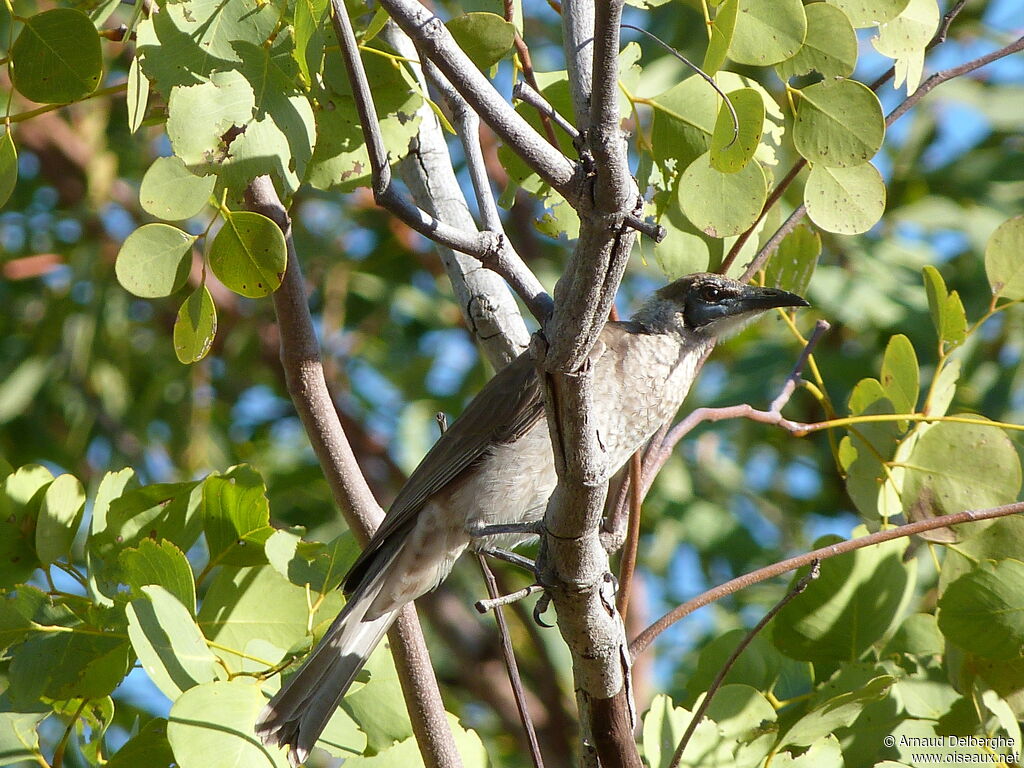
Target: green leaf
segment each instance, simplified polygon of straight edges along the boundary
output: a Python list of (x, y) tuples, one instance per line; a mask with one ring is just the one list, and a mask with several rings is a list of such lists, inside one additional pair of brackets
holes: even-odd
[(168, 105), (167, 134), (175, 153), (189, 167), (208, 172), (215, 172), (214, 165), (222, 166), (231, 155), (239, 136), (252, 120), (256, 103), (253, 87), (243, 74), (234, 70), (214, 73), (208, 81), (192, 85), (178, 85), (171, 90)]
[(822, 249), (820, 236), (814, 228), (799, 224), (781, 242), (776, 253), (769, 261), (766, 272), (766, 284), (802, 295), (806, 292)]
[(10, 51), (11, 63), (11, 76), (14, 87), (28, 99), (42, 103), (63, 104), (78, 100), (93, 92), (99, 83), (102, 72), (102, 54), (99, 36), (89, 17), (77, 9), (57, 8), (40, 13), (25, 19), (23, 28)]
[(269, 506), (266, 496), (266, 489), (261, 475), (249, 465), (244, 464), (230, 468), (224, 475), (212, 474), (203, 482), (204, 516), (204, 528), (211, 561), (220, 564), (240, 566), (257, 565), (267, 562), (262, 545), (274, 531), (269, 522)]
[(37, 555), (44, 566), (48, 565), (62, 557), (68, 557), (84, 512), (86, 496), (81, 483), (77, 478), (69, 474), (62, 474), (49, 484), (42, 499), (35, 534), (35, 544)]
[(17, 151), (9, 129), (0, 136), (0, 207), (6, 204), (14, 190), (18, 179), (18, 166)]
[(156, 686), (172, 701), (176, 700), (181, 694), (197, 685), (215, 680), (219, 669), (217, 659), (208, 647), (200, 630), (188, 609), (172, 594), (161, 586), (156, 584), (140, 587), (144, 596), (133, 600), (127, 607), (128, 633), (133, 648), (147, 674)]
[(195, 176), (178, 156), (158, 157), (146, 172), (141, 183), (139, 195), (140, 202), (144, 210), (156, 217), (167, 220), (184, 220), (196, 215), (207, 205), (215, 187), (216, 176)]
[(1021, 466), (1016, 450), (1004, 431), (994, 426), (942, 422), (933, 425), (921, 434), (907, 462), (902, 496), (904, 511), (914, 519), (998, 506), (1015, 501), (1021, 486)]
[(715, 75), (725, 62), (733, 38), (739, 6), (739, 0), (725, 0), (718, 7), (714, 18), (710, 24), (710, 38), (703, 62), (702, 68), (708, 75)]
[(327, 544), (316, 542), (304, 542), (297, 533), (287, 530), (277, 530), (269, 537), (264, 546), (267, 559), (273, 568), (290, 582), (298, 586), (309, 585), (310, 589), (321, 594), (336, 589), (359, 553), (359, 548), (350, 532), (343, 533)]
[(39, 465), (25, 465), (6, 478), (0, 491), (0, 585), (13, 585), (26, 581), (40, 563), (34, 548), (34, 534), (38, 513), (46, 487), (52, 482), (53, 476), (47, 469)]
[(739, 234), (753, 224), (761, 211), (767, 196), (767, 179), (758, 161), (751, 161), (740, 171), (733, 173), (722, 173), (711, 166), (710, 153), (706, 153), (693, 161), (683, 174), (679, 184), (679, 200), (683, 211), (696, 227), (712, 237), (720, 238)]
[(104, 634), (92, 629), (89, 633), (74, 631), (73, 626), (70, 631), (35, 635), (13, 649), (9, 675), (10, 686), (7, 692), (16, 706), (30, 706), (43, 697), (54, 699), (83, 698), (99, 698), (110, 695), (120, 684), (131, 667), (129, 659), (130, 645), (124, 638), (113, 634)]
[[(306, 590), (290, 583), (268, 565), (245, 568), (223, 567), (217, 572), (203, 601), (198, 617), (204, 635), (221, 646), (214, 651), (231, 672), (247, 670), (263, 671), (264, 667), (247, 660), (241, 655), (246, 654), (274, 663), (280, 661), (288, 649), (310, 639), (309, 631), (310, 621)], [(340, 611), (342, 600), (338, 593), (332, 592), (326, 596), (317, 613), (318, 620), (331, 619)], [(273, 611), (268, 611), (267, 606), (273, 606)]]
[(927, 265), (922, 268), (922, 275), (926, 292), (929, 308), (933, 323), (941, 339), (941, 334), (944, 323), (943, 318), (946, 307), (946, 300), (948, 293), (944, 280), (940, 272), (933, 266)]
[(514, 25), (495, 13), (473, 12), (454, 17), (445, 23), (453, 38), (477, 67), (485, 71), (506, 56), (513, 48), (516, 31)]
[[(775, 754), (771, 762), (772, 768), (846, 768), (842, 748), (838, 740), (833, 734), (829, 734), (816, 741), (807, 749), (795, 757), (791, 753), (783, 751)], [(881, 768), (882, 764), (878, 764), (874, 768)]]
[(884, 354), (881, 370), (881, 383), (887, 396), (892, 403), (897, 413), (915, 413), (919, 392), (919, 366), (913, 345), (905, 335), (900, 334), (890, 338)]
[(961, 300), (957, 291), (952, 291), (946, 299), (942, 315), (943, 319), (943, 325), (941, 331), (941, 338), (953, 347), (959, 346), (966, 340), (967, 330), (967, 324), (966, 313)]
[[(182, 483), (155, 484), (126, 491), (110, 501), (99, 528), (95, 520), (89, 543), (91, 553), (105, 559), (114, 559), (123, 548), (135, 546), (144, 538), (171, 540), (181, 551), (188, 551), (198, 538), (202, 526), (201, 511), (202, 493), (197, 481)], [(117, 483), (127, 482), (123, 477), (115, 479)]]
[[(811, 582), (803, 593), (781, 610), (773, 625), (773, 641), (780, 651), (793, 659), (821, 662), (855, 661), (886, 633), (900, 614), (913, 589), (916, 568), (914, 561), (906, 566), (901, 559), (908, 543), (904, 540), (890, 542), (823, 560), (819, 578)], [(825, 536), (814, 544), (818, 548), (843, 540), (835, 536)], [(793, 579), (800, 579), (808, 569), (801, 569)]]
[(943, 639), (938, 627), (936, 618), (933, 614), (923, 613), (915, 613), (905, 618), (886, 645), (882, 653), (883, 658), (897, 652), (915, 656), (938, 656), (944, 652), (944, 646)]
[(52, 358), (40, 356), (33, 356), (25, 359), (12, 370), (0, 384), (0, 424), (4, 424), (21, 415), (30, 407), (44, 385), (48, 382), (50, 373), (54, 364)]
[(814, 2), (804, 7), (807, 19), (807, 33), (803, 45), (795, 56), (776, 65), (776, 72), (783, 81), (815, 70), (825, 78), (848, 77), (853, 73), (857, 60), (857, 38), (852, 24), (842, 9), (828, 2)]
[(830, 2), (842, 9), (849, 18), (855, 28), (862, 28), (875, 26), (895, 18), (908, 4), (909, 0), (830, 0)]
[(350, 690), (341, 703), (341, 708), (357, 722), (367, 738), (367, 749), (371, 754), (383, 750), (396, 741), (402, 741), (412, 736), (412, 727), (404, 702), (398, 677), (387, 641), (381, 643), (373, 653), (364, 668), (369, 674), (369, 682), (358, 689)]
[(20, 761), (28, 761), (37, 762), (37, 758), (41, 756), (39, 749), (39, 738), (36, 729), (39, 724), (47, 715), (46, 711), (22, 713), (14, 712), (0, 712), (0, 754), (8, 765), (16, 764)]
[(177, 764), (182, 768), (210, 768), (211, 756), (215, 756), (217, 765), (253, 768), (287, 768), (286, 749), (261, 744), (253, 735), (256, 720), (266, 701), (256, 681), (237, 679), (230, 681), (215, 681), (194, 687), (182, 694), (175, 702), (170, 712), (167, 733)]
[(284, 237), (279, 227), (268, 218), (258, 213), (243, 211), (231, 213), (213, 241), (209, 253), (210, 266), (214, 273), (226, 287), (241, 295), (252, 298), (267, 296), (279, 287), (283, 278), (287, 261), (287, 251)]
[(938, 625), (947, 639), (964, 649), (989, 659), (1008, 660), (1024, 657), (1024, 562), (1014, 559), (1005, 559), (994, 563), (983, 562), (947, 586), (939, 602)]
[(878, 52), (895, 60), (894, 67), (893, 88), (898, 89), (905, 83), (908, 95), (917, 89), (921, 79), (927, 47), (938, 28), (940, 13), (936, 0), (911, 0), (905, 9), (895, 18), (879, 25), (879, 34), (872, 38), (872, 44)]
[(881, 146), (886, 131), (880, 103), (876, 95), (865, 85), (854, 80), (840, 79), (833, 81), (824, 81), (808, 86), (800, 91), (799, 105), (793, 138), (797, 151), (811, 163), (833, 167), (861, 166), (872, 158)]
[(22, 641), (33, 631), (42, 628), (39, 620), (46, 621), (44, 615), (47, 609), (52, 607), (52, 600), (38, 588), (22, 584), (13, 589), (0, 592), (0, 651), (5, 651), (11, 646)]
[(746, 88), (726, 94), (737, 113), (739, 133), (733, 141), (735, 126), (730, 112), (724, 103), (720, 109), (711, 140), (710, 161), (713, 168), (726, 173), (734, 173), (741, 170), (753, 157), (761, 139), (765, 115), (765, 106), (760, 93), (754, 89)]
[(175, 352), (179, 361), (184, 364), (191, 364), (203, 359), (211, 349), (217, 330), (217, 318), (216, 307), (208, 289), (204, 282), (188, 297), (179, 309), (173, 329), (173, 340)]
[[(329, 17), (328, 9), (330, 5), (328, 0), (297, 0), (295, 5), (294, 26), (294, 46), (292, 54), (298, 66), (303, 82), (309, 86), (313, 81), (313, 76), (319, 74), (323, 67), (326, 39), (323, 33), (323, 28)], [(364, 37), (363, 44), (365, 45), (367, 41)]]
[(194, 615), (196, 610), (196, 601), (194, 577), (188, 561), (183, 552), (170, 541), (164, 540), (158, 542), (147, 538), (140, 541), (137, 548), (128, 548), (120, 552), (118, 559), (126, 582), (132, 589), (133, 597), (144, 597), (143, 586), (158, 585), (172, 595)]
[(192, 261), (192, 247), (197, 238), (176, 227), (160, 223), (150, 223), (140, 227), (130, 234), (123, 244), (118, 254), (115, 266), (115, 273), (120, 284), (131, 293), (142, 298), (160, 298), (168, 296), (180, 289), (187, 280)]
[(148, 79), (142, 70), (138, 57), (132, 57), (128, 75), (127, 90), (128, 122), (130, 133), (135, 134), (143, 124), (145, 119), (149, 96), (150, 84)]
[(769, 4), (756, 0), (739, 0), (739, 12), (736, 17), (735, 28), (729, 50), (729, 57), (737, 63), (763, 66), (777, 63), (793, 56), (800, 49), (806, 34), (807, 22), (802, 3), (798, 0), (775, 0)]
[(859, 234), (867, 231), (878, 222), (885, 208), (886, 198), (886, 188), (881, 176), (871, 163), (844, 168), (813, 165), (804, 190), (804, 200), (810, 219), (824, 230), (841, 234)]
[(840, 728), (851, 725), (860, 715), (866, 705), (880, 699), (888, 693), (896, 678), (882, 675), (872, 680), (861, 689), (842, 694), (822, 703), (801, 718), (780, 737), (780, 746), (809, 746)]
[(148, 768), (176, 768), (175, 759), (167, 738), (167, 721), (162, 718), (152, 718), (106, 762), (104, 768), (137, 768), (144, 765)]
[(985, 251), (985, 261), (986, 273), (994, 296), (1012, 300), (1024, 299), (1024, 227), (1024, 214), (1009, 219), (1001, 224), (992, 235), (987, 244)]

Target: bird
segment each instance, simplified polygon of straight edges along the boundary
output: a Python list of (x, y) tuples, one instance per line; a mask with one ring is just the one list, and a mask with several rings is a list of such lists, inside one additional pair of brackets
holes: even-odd
[[(260, 714), (254, 731), (265, 744), (288, 748), (292, 767), (304, 762), (350, 685), (403, 606), (437, 587), (449, 574), (457, 558), (467, 549), (482, 551), (512, 546), (531, 538), (527, 532), (479, 535), (512, 524), (535, 523), (542, 518), (557, 481), (541, 382), (529, 350), (498, 372), (440, 437), (400, 489), (382, 523), (341, 583), (348, 601), (299, 670), (287, 679)], [(715, 273), (698, 273), (682, 277), (657, 290), (628, 320), (607, 322), (587, 358), (593, 372), (594, 429), (611, 475), (678, 411), (706, 353), (720, 340), (771, 308), (810, 306), (801, 296), (783, 290), (745, 284)]]

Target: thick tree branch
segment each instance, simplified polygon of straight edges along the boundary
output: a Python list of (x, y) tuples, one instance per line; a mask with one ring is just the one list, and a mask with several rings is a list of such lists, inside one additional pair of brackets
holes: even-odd
[[(508, 104), (460, 48), (441, 20), (415, 0), (381, 0), (381, 4), (391, 17), (414, 42), (419, 50), (437, 66), (490, 128), (545, 181), (571, 200), (577, 196), (571, 192), (571, 185), (575, 177), (575, 170), (572, 163), (553, 147)], [(337, 5), (341, 0), (332, 0)]]
[(823, 560), (857, 550), (862, 548), (948, 526), (1003, 517), (1024, 512), (1024, 501), (984, 510), (971, 510), (940, 516), (879, 531), (869, 535), (841, 542), (781, 561), (743, 575), (704, 593), (667, 613), (646, 629), (630, 643), (631, 656), (636, 657), (647, 649), (656, 638), (660, 634), (673, 624), (699, 608), (745, 588), (811, 564), (816, 560)]
[(594, 0), (562, 0), (561, 7), (563, 46), (576, 124), (581, 131), (589, 130), (591, 115), (591, 96), (594, 50), (595, 11)]
[[(301, 269), (291, 233), (290, 219), (269, 177), (261, 176), (252, 181), (246, 190), (247, 208), (271, 218), (281, 229), (287, 244), (288, 262), (283, 281), (273, 297), (281, 338), (281, 358), (288, 390), (338, 505), (355, 536), (364, 546), (383, 518), (383, 511), (374, 498), (361, 472), (342, 428), (324, 378), (319, 346), (309, 311)], [(390, 633), (396, 665), (417, 740), (425, 764), (431, 768), (461, 768), (461, 759), (455, 746), (414, 608), (410, 603), (400, 614)]]

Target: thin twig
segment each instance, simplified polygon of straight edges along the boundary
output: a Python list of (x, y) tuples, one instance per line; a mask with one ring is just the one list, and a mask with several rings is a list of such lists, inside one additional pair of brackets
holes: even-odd
[[(543, 761), (532, 718), (529, 712), (522, 681), (515, 656), (505, 616), (500, 607), (494, 607), (494, 614), (500, 639), (503, 657), (517, 708), (527, 739), (533, 764), (537, 768), (543, 768)], [(484, 577), (489, 595), (492, 601), (499, 597), (499, 591), (493, 574), (483, 554), (477, 554), (477, 559)]]
[(638, 635), (630, 644), (630, 652), (634, 658), (647, 649), (657, 636), (673, 624), (698, 609), (745, 588), (809, 564), (816, 560), (822, 560), (888, 541), (948, 526), (1003, 517), (1024, 512), (1024, 501), (1011, 504), (977, 511), (971, 510), (940, 516), (887, 529), (865, 536), (837, 543), (757, 569), (707, 591), (667, 613)]
[(526, 81), (517, 81), (512, 92), (513, 99), (523, 101), (536, 109), (541, 115), (549, 118), (574, 141), (580, 137), (579, 132), (571, 122), (557, 111), (539, 92)]
[(726, 660), (706, 692), (701, 703), (695, 710), (687, 728), (680, 740), (671, 762), (668, 768), (678, 768), (686, 747), (697, 727), (709, 708), (714, 696), (722, 685), (725, 678), (743, 652), (754, 639), (783, 608), (798, 595), (805, 591), (810, 582), (820, 576), (820, 561), (814, 559), (808, 573), (798, 581), (744, 637)]
[(492, 595), (490, 599), (483, 599), (476, 602), (474, 606), (477, 611), (482, 614), (524, 599), (538, 592), (542, 592), (544, 588), (538, 584), (533, 584), (514, 592), (504, 595)]
[[(514, 45), (518, 54), (524, 78), (533, 88), (539, 92), (539, 87), (537, 83), (528, 46), (517, 30), (514, 36)], [(559, 146), (550, 120), (542, 113), (540, 117), (545, 134), (550, 144), (555, 147)], [(504, 0), (503, 5), (504, 19), (512, 25), (515, 13), (515, 0)]]
[(738, 116), (734, 107), (727, 95), (716, 82), (713, 78), (671, 46), (652, 33), (639, 27), (628, 24), (622, 24), (619, 26), (641, 33), (656, 42), (672, 55), (688, 67), (708, 83), (723, 100), (731, 116), (733, 127), (733, 137), (725, 147), (731, 147), (738, 139), (740, 126)]
[(617, 600), (617, 609), (626, 623), (633, 577), (635, 571), (640, 531), (642, 497), (641, 482), (642, 470), (641, 453), (638, 449), (631, 458), (629, 466), (628, 477), (630, 505), (627, 533), (620, 564)]

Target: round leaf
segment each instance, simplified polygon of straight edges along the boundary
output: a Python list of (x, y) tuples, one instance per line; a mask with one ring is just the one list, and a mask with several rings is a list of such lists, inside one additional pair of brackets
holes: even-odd
[(119, 553), (118, 559), (125, 582), (132, 588), (134, 596), (144, 597), (143, 586), (158, 585), (164, 588), (182, 604), (190, 613), (194, 614), (196, 607), (195, 585), (193, 573), (186, 557), (182, 551), (168, 540), (155, 541), (147, 538), (140, 541), (137, 548), (128, 548)]
[(843, 79), (833, 82), (823, 81), (809, 86), (800, 91), (801, 96), (794, 132), (794, 143), (799, 153), (813, 164), (844, 167), (860, 165), (875, 155), (881, 146), (886, 130), (879, 99), (868, 87), (856, 81)]
[(1024, 562), (1013, 559), (1006, 559), (993, 563), (983, 563), (948, 585), (939, 602), (938, 625), (943, 634), (951, 641), (962, 648), (987, 658), (1004, 660), (1015, 659), (1024, 655)]
[(277, 225), (265, 216), (252, 212), (239, 212), (230, 214), (212, 244), (209, 254), (210, 268), (226, 287), (244, 296), (256, 298), (268, 295), (278, 288), (283, 277), (287, 261), (287, 251), (283, 234)]
[(445, 23), (453, 37), (470, 59), (481, 69), (488, 69), (502, 59), (513, 48), (516, 31), (514, 25), (494, 13), (478, 12), (471, 12), (453, 18)]
[(680, 203), (685, 214), (696, 227), (712, 237), (720, 238), (741, 233), (753, 223), (762, 210), (767, 194), (767, 183), (764, 172), (756, 161), (751, 161), (739, 171), (734, 173), (722, 173), (711, 166), (709, 153), (704, 153), (690, 164), (681, 176), (679, 187)]
[(782, 80), (816, 71), (824, 77), (847, 77), (853, 73), (857, 59), (857, 42), (855, 30), (846, 14), (838, 6), (825, 2), (816, 2), (804, 7), (807, 18), (807, 33), (803, 45), (795, 56), (778, 64), (775, 69)]
[(729, 48), (729, 58), (738, 63), (764, 66), (777, 63), (793, 56), (800, 48), (805, 38), (807, 23), (803, 5), (799, 0), (774, 0), (768, 3), (761, 0), (739, 0), (739, 11), (737, 15), (731, 44)]
[(840, 168), (817, 165), (812, 167), (804, 191), (804, 200), (810, 219), (824, 230), (841, 234), (859, 234), (867, 231), (880, 219), (885, 207), (886, 189), (880, 174), (869, 162), (854, 167)]
[(208, 354), (217, 331), (217, 319), (216, 308), (211, 295), (204, 283), (190, 294), (180, 308), (176, 318), (173, 330), (173, 341), (176, 355), (179, 361), (185, 364), (193, 363), (202, 359)]
[(202, 683), (214, 680), (218, 671), (217, 660), (208, 647), (203, 636), (190, 613), (175, 596), (159, 585), (142, 586), (144, 597), (133, 600), (127, 607), (128, 633), (133, 648), (146, 672), (159, 689), (173, 701), (182, 693)]
[(753, 157), (761, 139), (765, 115), (765, 105), (760, 93), (750, 87), (731, 92), (727, 95), (735, 110), (738, 121), (738, 136), (735, 132), (736, 128), (727, 105), (723, 103), (719, 111), (711, 140), (710, 161), (713, 168), (726, 173), (734, 173), (741, 170)]
[(215, 185), (216, 179), (213, 175), (205, 176), (197, 176), (189, 171), (182, 160), (175, 156), (157, 158), (144, 175), (139, 192), (140, 202), (144, 210), (156, 217), (167, 220), (184, 220), (196, 215), (207, 203)]
[(925, 511), (931, 516), (998, 506), (1015, 501), (1021, 485), (1021, 466), (1016, 450), (1004, 431), (995, 426), (942, 422), (933, 425), (921, 435), (907, 462), (902, 496), (904, 511), (920, 520)]
[(196, 238), (176, 227), (159, 223), (151, 223), (138, 228), (127, 237), (118, 254), (115, 266), (115, 273), (119, 282), (126, 290), (141, 298), (158, 298), (168, 296), (180, 289), (186, 281), (191, 265), (191, 250)]
[(1009, 219), (998, 227), (987, 243), (985, 254), (986, 273), (994, 295), (1013, 300), (1024, 299), (1024, 222), (1024, 214)]
[(61, 474), (47, 488), (43, 497), (35, 532), (36, 551), (42, 565), (48, 565), (61, 557), (68, 556), (83, 515), (86, 497), (81, 482), (75, 477), (69, 474)]
[(266, 702), (257, 681), (239, 680), (211, 682), (190, 689), (179, 697), (170, 711), (167, 733), (177, 764), (182, 768), (208, 768), (212, 765), (221, 766), (246, 766), (250, 768), (287, 768), (288, 764), (284, 748), (262, 745), (253, 735), (256, 719)]
[(830, 0), (830, 2), (843, 10), (849, 18), (855, 28), (871, 27), (895, 18), (908, 4), (909, 0)]
[(10, 197), (17, 183), (18, 173), (17, 151), (11, 133), (7, 129), (0, 138), (0, 206), (4, 205)]
[(58, 8), (37, 14), (25, 20), (25, 25), (11, 49), (12, 79), (15, 88), (27, 98), (37, 102), (59, 104), (69, 103), (92, 93), (99, 83), (102, 69), (102, 56), (99, 36), (88, 16), (76, 9)]

